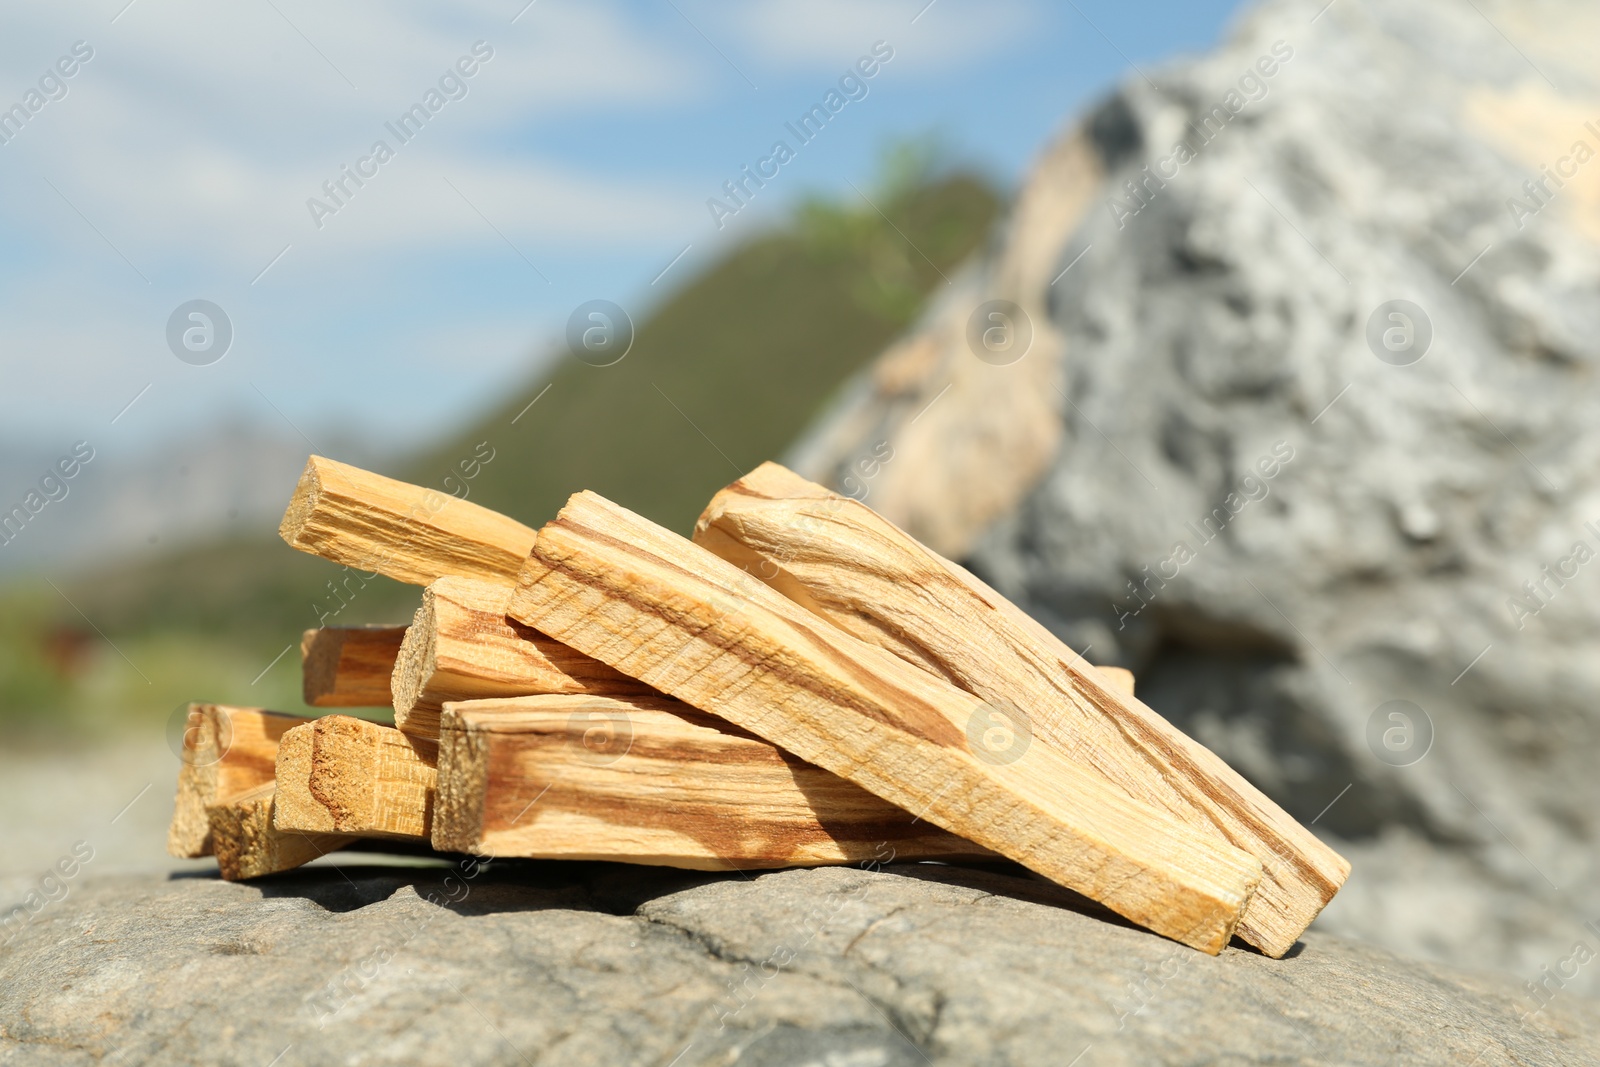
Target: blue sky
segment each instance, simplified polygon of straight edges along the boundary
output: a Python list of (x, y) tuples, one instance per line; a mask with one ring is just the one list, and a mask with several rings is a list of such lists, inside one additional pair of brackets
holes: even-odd
[[(232, 6), (165, 0), (14, 7), (0, 43), (0, 107), (40, 105), (0, 151), (0, 440), (56, 449), (85, 436), (123, 452), (233, 419), (255, 419), (310, 438), (359, 437), (389, 447), (419, 444), (531, 382), (577, 304), (600, 296), (642, 315), (654, 301), (809, 192), (868, 188), (883, 145), (930, 131), (1009, 188), (1052, 134), (1129, 69), (1209, 47), (1226, 29), (1233, 1), (1047, 4), (1041, 0), (749, 0), (740, 4), (673, 0), (627, 3), (516, 0), (439, 5), (250, 0)], [(705, 204), (881, 40), (894, 55), (812, 143), (719, 231)], [(220, 362), (195, 367), (168, 351), (167, 320), (179, 305), (196, 297), (216, 302), (233, 322), (234, 342)], [(395, 154), (317, 226), (306, 203), (382, 138)], [(386, 127), (464, 58), (474, 74), (451, 81), (424, 129), (404, 145)], [(73, 63), (76, 41), (94, 54)]]

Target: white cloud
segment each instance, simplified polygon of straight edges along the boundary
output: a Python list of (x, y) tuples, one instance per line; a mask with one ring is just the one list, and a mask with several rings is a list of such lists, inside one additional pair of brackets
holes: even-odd
[[(598, 178), (536, 151), (509, 156), (507, 134), (546, 119), (664, 106), (700, 91), (701, 69), (607, 6), (536, 5), (512, 26), (513, 7), (479, 2), (443, 10), (385, 5), (316, 6), (277, 0), (241, 8), (191, 3), (136, 4), (113, 25), (73, 26), (65, 14), (34, 9), (18, 15), (41, 70), (76, 38), (90, 38), (96, 54), (71, 81), (67, 99), (51, 103), (2, 151), (22, 158), (14, 181), (52, 175), (64, 195), (137, 265), (198, 257), (232, 270), (261, 265), (286, 242), (324, 237), (311, 227), (305, 200), (383, 137), (399, 152), (339, 218), (342, 250), (498, 241), (475, 217), (462, 227), (458, 202), (437, 175), (483, 192), (478, 206), (502, 229), (539, 240), (650, 241), (680, 200), (648, 179)], [(402, 146), (383, 126), (418, 100), (480, 39), (494, 54), (466, 84), (466, 96), (447, 103), (413, 144)], [(52, 244), (82, 222), (69, 213), (25, 211), (16, 200), (0, 217)], [(419, 197), (413, 206), (395, 202), (401, 193)]]

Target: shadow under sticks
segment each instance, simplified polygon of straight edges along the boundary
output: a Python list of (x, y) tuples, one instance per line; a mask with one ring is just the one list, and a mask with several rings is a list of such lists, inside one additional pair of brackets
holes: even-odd
[[(265, 898), (299, 898), (333, 913), (346, 913), (388, 900), (406, 886), (460, 915), (469, 916), (550, 910), (576, 910), (629, 917), (654, 900), (717, 882), (756, 883), (763, 878), (783, 875), (784, 870), (709, 872), (611, 862), (513, 859), (479, 863), (468, 857), (426, 866), (379, 865), (337, 852), (320, 863), (247, 882)], [(1010, 862), (999, 860), (991, 862), (919, 862), (891, 864), (859, 874), (872, 879), (912, 879), (966, 888), (1023, 902), (1059, 908), (1131, 928), (1132, 924), (1093, 901)], [(216, 878), (216, 872), (173, 872), (171, 879)]]

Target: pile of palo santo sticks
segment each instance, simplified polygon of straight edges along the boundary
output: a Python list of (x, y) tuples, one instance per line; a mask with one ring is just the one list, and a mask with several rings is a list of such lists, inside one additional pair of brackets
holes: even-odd
[(307, 703), (320, 707), (393, 706), (395, 728), (337, 714), (311, 720), (254, 709), (197, 704), (190, 711), (169, 849), (185, 858), (214, 854), (226, 879), (269, 875), (358, 842), (486, 856), (609, 860), (704, 869), (749, 869), (884, 860), (1010, 859), (1156, 932), (1213, 954), (1236, 935), (1273, 957), (1282, 956), (1343, 883), (1349, 865), (1211, 752), (1137, 701), (1127, 672), (1092, 666), (998, 593), (867, 508), (769, 462), (715, 495), (689, 541), (589, 491), (578, 494), (540, 531), (464, 500), (312, 457), (279, 531), (290, 545), (347, 567), (425, 587), (411, 626), (309, 630), (301, 643)]

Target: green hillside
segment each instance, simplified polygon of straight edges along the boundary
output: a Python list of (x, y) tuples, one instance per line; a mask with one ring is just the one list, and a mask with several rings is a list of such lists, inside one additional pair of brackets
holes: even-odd
[[(969, 173), (928, 174), (902, 154), (872, 197), (887, 219), (866, 203), (807, 202), (785, 226), (750, 239), (636, 321), (636, 340), (624, 360), (604, 368), (563, 357), (550, 372), (510, 393), (504, 405), (439, 447), (392, 464), (383, 473), (450, 491), (460, 484), (465, 461), (470, 498), (536, 526), (549, 519), (571, 493), (587, 487), (685, 533), (707, 499), (738, 474), (783, 452), (847, 378), (911, 322), (927, 297), (983, 240), (1002, 205), (992, 187)], [(0, 721), (52, 731), (67, 724), (95, 721), (107, 712), (156, 714), (192, 698), (299, 708), (297, 657), (292, 651), (263, 673), (289, 640), (317, 622), (317, 604), (332, 605), (325, 587), (338, 568), (294, 552), (265, 530), (259, 539), (213, 543), (81, 576), (64, 588), (82, 616), (49, 588), (23, 583), (0, 594)], [(416, 591), (379, 578), (330, 623), (404, 621), (416, 605)]]

